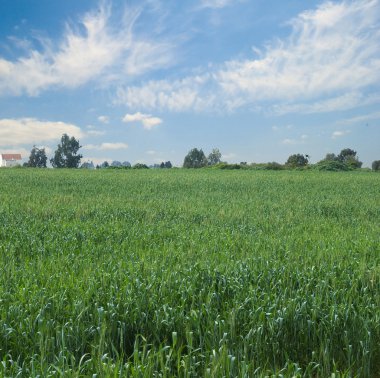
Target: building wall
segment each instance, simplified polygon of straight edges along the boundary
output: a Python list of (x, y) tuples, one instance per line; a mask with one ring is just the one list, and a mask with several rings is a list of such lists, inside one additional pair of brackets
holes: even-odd
[(19, 160), (3, 160), (0, 156), (0, 167), (15, 167), (13, 166), (21, 165), (21, 161)]
[(6, 160), (6, 167), (13, 167), (17, 165), (20, 165), (20, 161), (16, 160)]

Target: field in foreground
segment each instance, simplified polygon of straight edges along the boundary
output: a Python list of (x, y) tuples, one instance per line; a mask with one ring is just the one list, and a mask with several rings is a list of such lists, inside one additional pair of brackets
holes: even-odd
[(380, 376), (380, 175), (368, 172), (337, 173), (183, 170), (113, 171), (2, 169), (0, 173), (0, 376), (122, 376), (143, 377), (164, 376), (202, 377), (305, 376), (326, 377), (331, 376)]

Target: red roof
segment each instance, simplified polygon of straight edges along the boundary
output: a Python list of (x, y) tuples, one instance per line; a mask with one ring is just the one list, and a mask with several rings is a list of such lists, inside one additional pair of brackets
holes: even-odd
[(21, 154), (1, 154), (3, 160), (22, 160)]

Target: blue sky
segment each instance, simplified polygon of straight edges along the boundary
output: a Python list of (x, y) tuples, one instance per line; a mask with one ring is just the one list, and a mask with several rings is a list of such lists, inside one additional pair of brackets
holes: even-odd
[(82, 146), (83, 161), (91, 160), (95, 163), (116, 160), (152, 164), (169, 160), (176, 165), (182, 165), (184, 156), (193, 147), (202, 148), (207, 154), (215, 147), (220, 149), (224, 160), (231, 162), (285, 162), (290, 153), (310, 154), (312, 162), (317, 162), (329, 152), (339, 153), (345, 147), (354, 148), (366, 167), (380, 158), (380, 0), (327, 1), (275, 0), (148, 0), (113, 1), (73, 0), (59, 1), (1, 0), (0, 9), (0, 152), (21, 152), (26, 159), (33, 145), (45, 147), (50, 158), (63, 133), (78, 137)]

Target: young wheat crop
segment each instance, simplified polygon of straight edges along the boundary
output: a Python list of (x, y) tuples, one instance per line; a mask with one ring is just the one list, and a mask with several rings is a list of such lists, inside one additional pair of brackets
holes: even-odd
[(370, 172), (347, 172), (343, 173), (192, 170), (59, 170), (9, 169), (0, 171), (0, 360), (0, 374), (4, 376), (72, 376), (191, 377), (316, 376), (379, 376), (380, 369), (380, 176)]

